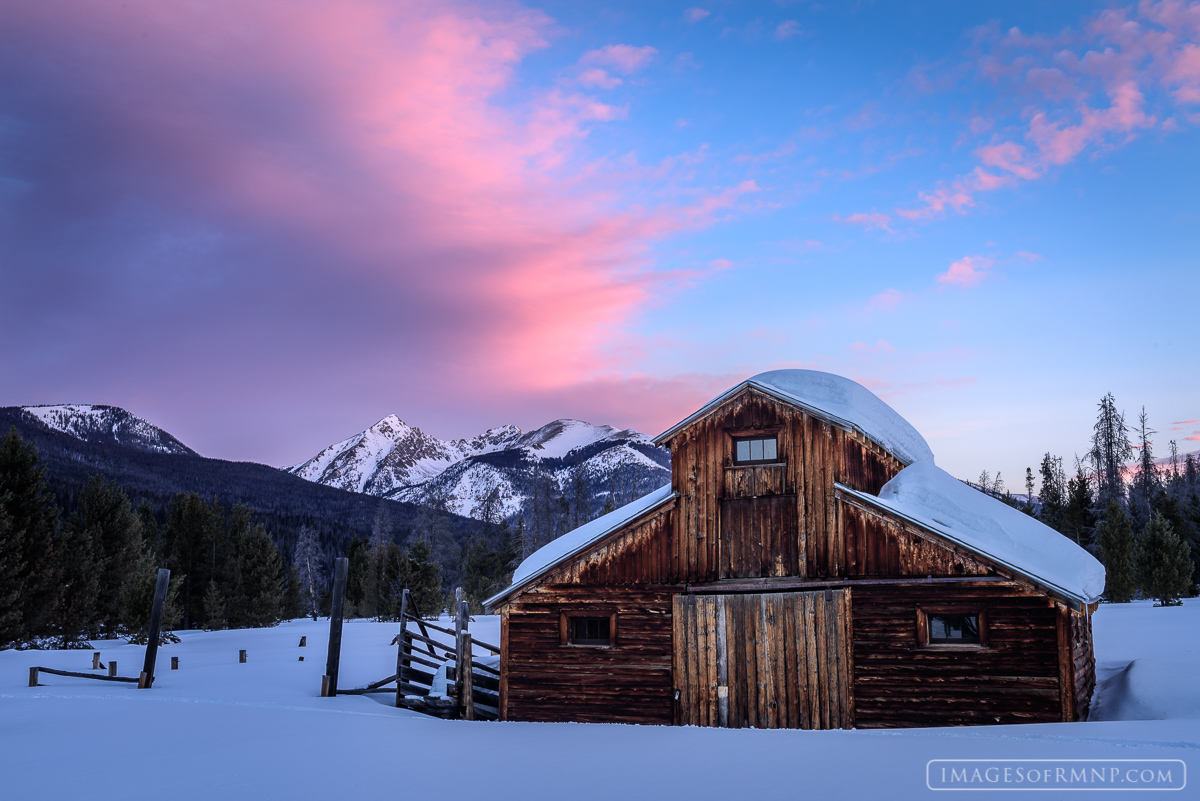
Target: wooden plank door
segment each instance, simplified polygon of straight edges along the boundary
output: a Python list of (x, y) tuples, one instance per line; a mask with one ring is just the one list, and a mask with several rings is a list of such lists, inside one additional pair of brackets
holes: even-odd
[(776, 495), (750, 498), (729, 498), (721, 500), (719, 538), (720, 578), (742, 578), (796, 576), (801, 575), (800, 541), (798, 524), (797, 497), (793, 495)]
[(789, 728), (822, 729), (853, 727), (852, 667), (850, 645), (850, 590), (844, 589), (809, 592), (724, 595), (679, 595), (674, 598), (674, 674), (678, 700), (676, 721), (680, 724), (740, 728)]

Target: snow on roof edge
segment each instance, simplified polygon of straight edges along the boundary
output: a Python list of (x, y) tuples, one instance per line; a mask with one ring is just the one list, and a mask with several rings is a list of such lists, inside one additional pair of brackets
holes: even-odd
[(653, 439), (654, 445), (660, 445), (663, 441), (694, 421), (706, 415), (745, 388), (752, 387), (780, 400), (803, 409), (847, 430), (856, 432), (894, 456), (906, 465), (928, 458), (933, 458), (933, 454), (918, 431), (891, 407), (868, 390), (850, 379), (830, 373), (821, 373), (841, 380), (858, 387), (877, 401), (879, 405), (905, 424), (917, 438), (925, 451), (921, 453), (905, 452), (904, 443), (897, 442), (890, 444), (855, 421), (849, 420), (766, 381), (758, 380), (763, 376), (773, 373), (790, 372), (803, 372), (820, 373), (820, 371), (771, 371), (748, 378), (716, 397), (701, 408)]
[(1011, 570), (1035, 583), (1071, 599), (1084, 603), (1093, 603), (1100, 599), (1102, 593), (1090, 598), (1079, 592), (1067, 589), (1050, 580), (1027, 569), (1014, 564), (1009, 561), (957, 536), (946, 528), (928, 520), (921, 519), (899, 509), (880, 498), (835, 482), (835, 488), (852, 496), (884, 510), (906, 521), (921, 527)]
[(581, 553), (614, 531), (676, 498), (676, 494), (668, 484), (561, 536), (534, 552), (519, 565), (510, 586), (485, 601), (482, 606), (488, 610), (508, 596), (539, 578), (561, 563)]

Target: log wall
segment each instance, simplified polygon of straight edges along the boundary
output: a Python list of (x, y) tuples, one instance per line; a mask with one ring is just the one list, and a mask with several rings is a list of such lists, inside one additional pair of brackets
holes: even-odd
[[(855, 586), (852, 605), (855, 715), (858, 728), (967, 725), (1061, 721), (1062, 717), (1057, 629), (1058, 605), (1038, 592), (1011, 582), (984, 581), (937, 585)], [(986, 617), (986, 646), (922, 646), (918, 635), (918, 614), (922, 608), (970, 612), (978, 608)]]
[[(672, 724), (674, 720), (672, 665), (672, 601), (678, 587), (630, 586), (606, 587), (547, 584), (523, 594), (506, 612), (504, 676), (505, 694), (503, 720)], [(560, 628), (562, 614), (590, 616), (616, 615), (615, 645), (608, 647), (562, 645)]]

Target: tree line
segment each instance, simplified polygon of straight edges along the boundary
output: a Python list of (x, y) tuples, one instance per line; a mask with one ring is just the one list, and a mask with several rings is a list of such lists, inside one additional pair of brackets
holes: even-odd
[[(330, 582), (336, 547), (312, 525), (302, 525), (298, 532), (268, 532), (244, 504), (227, 508), (194, 492), (178, 492), (160, 514), (144, 499), (135, 508), (124, 489), (100, 475), (92, 475), (76, 495), (69, 514), (58, 504), (34, 444), (23, 440), (14, 426), (0, 442), (0, 648), (27, 647), (86, 648), (93, 638), (126, 637), (145, 642), (158, 568), (172, 570), (163, 623), (164, 640), (174, 639), (172, 628), (208, 629), (272, 626), (284, 619), (329, 614)], [(481, 609), (482, 601), (507, 585), (520, 550), (518, 533), (501, 519), (497, 493), (483, 513), (484, 523), (464, 548), (456, 545), (457, 532), (443, 496), (421, 509), (415, 520), (392, 524), (392, 504), (379, 502), (369, 539), (354, 538), (343, 553), (350, 559), (345, 616), (395, 619), (402, 590), (408, 589), (423, 615), (439, 615), (447, 606), (444, 575), (460, 581), (475, 612)], [(405, 548), (396, 543), (398, 534), (408, 539)], [(294, 540), (290, 555), (279, 548)]]
[(1160, 605), (1179, 605), (1182, 597), (1200, 595), (1200, 464), (1193, 453), (1181, 457), (1173, 439), (1165, 466), (1154, 455), (1153, 436), (1144, 407), (1135, 426), (1129, 425), (1110, 392), (1100, 400), (1089, 448), (1083, 456), (1075, 456), (1072, 475), (1066, 472), (1063, 458), (1046, 452), (1039, 467), (1040, 492), (1034, 496), (1035, 478), (1033, 468), (1026, 468), (1024, 500), (1016, 499), (1006, 490), (999, 473), (994, 479), (985, 471), (974, 486), (1030, 514), (1097, 556), (1107, 569), (1105, 599), (1110, 602), (1128, 602), (1138, 597), (1153, 598)]

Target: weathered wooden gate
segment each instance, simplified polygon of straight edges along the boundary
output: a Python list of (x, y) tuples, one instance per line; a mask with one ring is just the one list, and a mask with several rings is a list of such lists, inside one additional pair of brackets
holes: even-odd
[(854, 726), (851, 653), (850, 590), (845, 588), (810, 592), (714, 595), (676, 595), (673, 607), (674, 658), (673, 663), (675, 687), (678, 694), (676, 720), (679, 724), (739, 728), (792, 728), (815, 729), (850, 728)]

